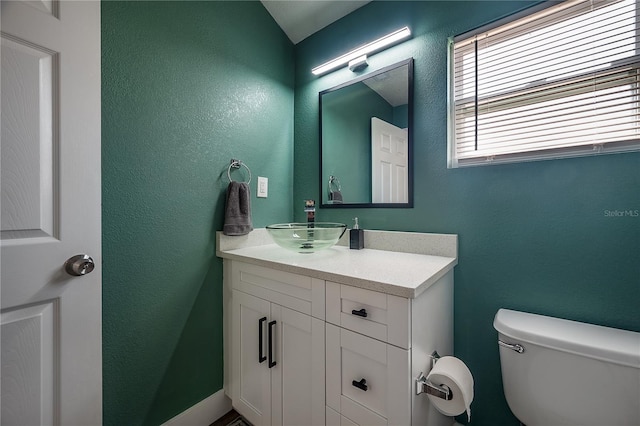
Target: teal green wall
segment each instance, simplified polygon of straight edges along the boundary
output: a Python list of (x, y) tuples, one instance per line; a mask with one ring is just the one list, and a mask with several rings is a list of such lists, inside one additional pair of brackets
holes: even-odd
[(376, 117), (389, 122), (393, 122), (394, 110), (388, 102), (364, 83), (358, 83), (338, 90), (323, 94), (323, 119), (322, 123), (323, 147), (323, 157), (331, 167), (324, 168), (322, 199), (324, 203), (328, 203), (328, 180), (330, 175), (336, 176), (341, 184), (341, 191), (344, 203), (371, 203), (371, 117)]
[[(231, 158), (241, 159), (252, 169), (253, 219), (255, 228), (292, 219), (293, 128), (293, 46), (259, 2), (194, 2), (102, 1), (103, 286), (104, 425), (160, 424), (222, 388), (222, 263), (215, 256), (215, 231), (222, 229), (227, 166)], [(256, 176), (268, 176), (270, 187), (268, 199), (255, 199)], [(242, 178), (241, 171), (232, 176)]]
[[(295, 127), (295, 160), (294, 201), (318, 196), (318, 92), (351, 79), (355, 75), (345, 68), (318, 78), (310, 73), (311, 68), (368, 41), (408, 24), (414, 33), (410, 40), (370, 57), (367, 73), (411, 56), (415, 58), (414, 161), (415, 208), (409, 209), (321, 209), (316, 212), (316, 220), (348, 222), (357, 214), (363, 228), (459, 234), (459, 264), (455, 270), (455, 354), (468, 364), (475, 378), (475, 400), (472, 406), (472, 425), (517, 425), (503, 398), (496, 335), (491, 323), (497, 310), (504, 307), (640, 331), (640, 261), (640, 217), (610, 215), (607, 211), (640, 210), (640, 153), (632, 153), (470, 168), (446, 169), (446, 150), (447, 38), (466, 31), (529, 5), (524, 1), (389, 2), (375, 1), (296, 45)], [(295, 209), (296, 220), (302, 219), (302, 212)]]
[(408, 104), (404, 104), (406, 105), (401, 105), (393, 108), (393, 120), (391, 121), (396, 127), (404, 128), (408, 127)]

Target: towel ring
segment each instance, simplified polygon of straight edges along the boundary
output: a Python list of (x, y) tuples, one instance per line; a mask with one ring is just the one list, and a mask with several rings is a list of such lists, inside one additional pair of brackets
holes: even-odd
[(251, 171), (247, 165), (240, 161), (235, 159), (231, 159), (230, 164), (227, 171), (228, 178), (230, 182), (234, 182), (231, 177), (231, 169), (238, 169), (242, 166), (244, 166), (248, 172), (249, 173), (249, 177), (246, 183), (249, 184), (251, 181), (252, 176)]
[(332, 175), (329, 177), (328, 186), (328, 190), (331, 192), (336, 191), (334, 190), (341, 191), (341, 186), (340, 182), (337, 177), (336, 177)]

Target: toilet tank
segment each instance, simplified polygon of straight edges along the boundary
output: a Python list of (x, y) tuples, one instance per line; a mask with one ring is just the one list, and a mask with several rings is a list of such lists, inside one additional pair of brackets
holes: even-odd
[(615, 426), (640, 424), (640, 333), (504, 309), (499, 309), (494, 320), (494, 327), (498, 332), (498, 339), (508, 345), (519, 345), (525, 350), (521, 353), (516, 351), (517, 347), (499, 346), (504, 393), (511, 411), (521, 422), (528, 426), (571, 425)]

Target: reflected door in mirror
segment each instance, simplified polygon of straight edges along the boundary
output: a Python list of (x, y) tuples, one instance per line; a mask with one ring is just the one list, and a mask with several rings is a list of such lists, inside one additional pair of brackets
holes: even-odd
[(372, 203), (408, 203), (408, 142), (407, 129), (403, 129), (376, 117), (372, 117), (371, 121), (372, 165)]

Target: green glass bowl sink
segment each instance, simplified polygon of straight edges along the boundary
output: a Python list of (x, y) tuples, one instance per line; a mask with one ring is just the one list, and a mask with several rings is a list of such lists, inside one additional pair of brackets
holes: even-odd
[(334, 246), (346, 231), (346, 224), (327, 222), (316, 222), (314, 223), (285, 223), (269, 225), (266, 228), (269, 234), (276, 244), (284, 248), (302, 253), (311, 253)]

